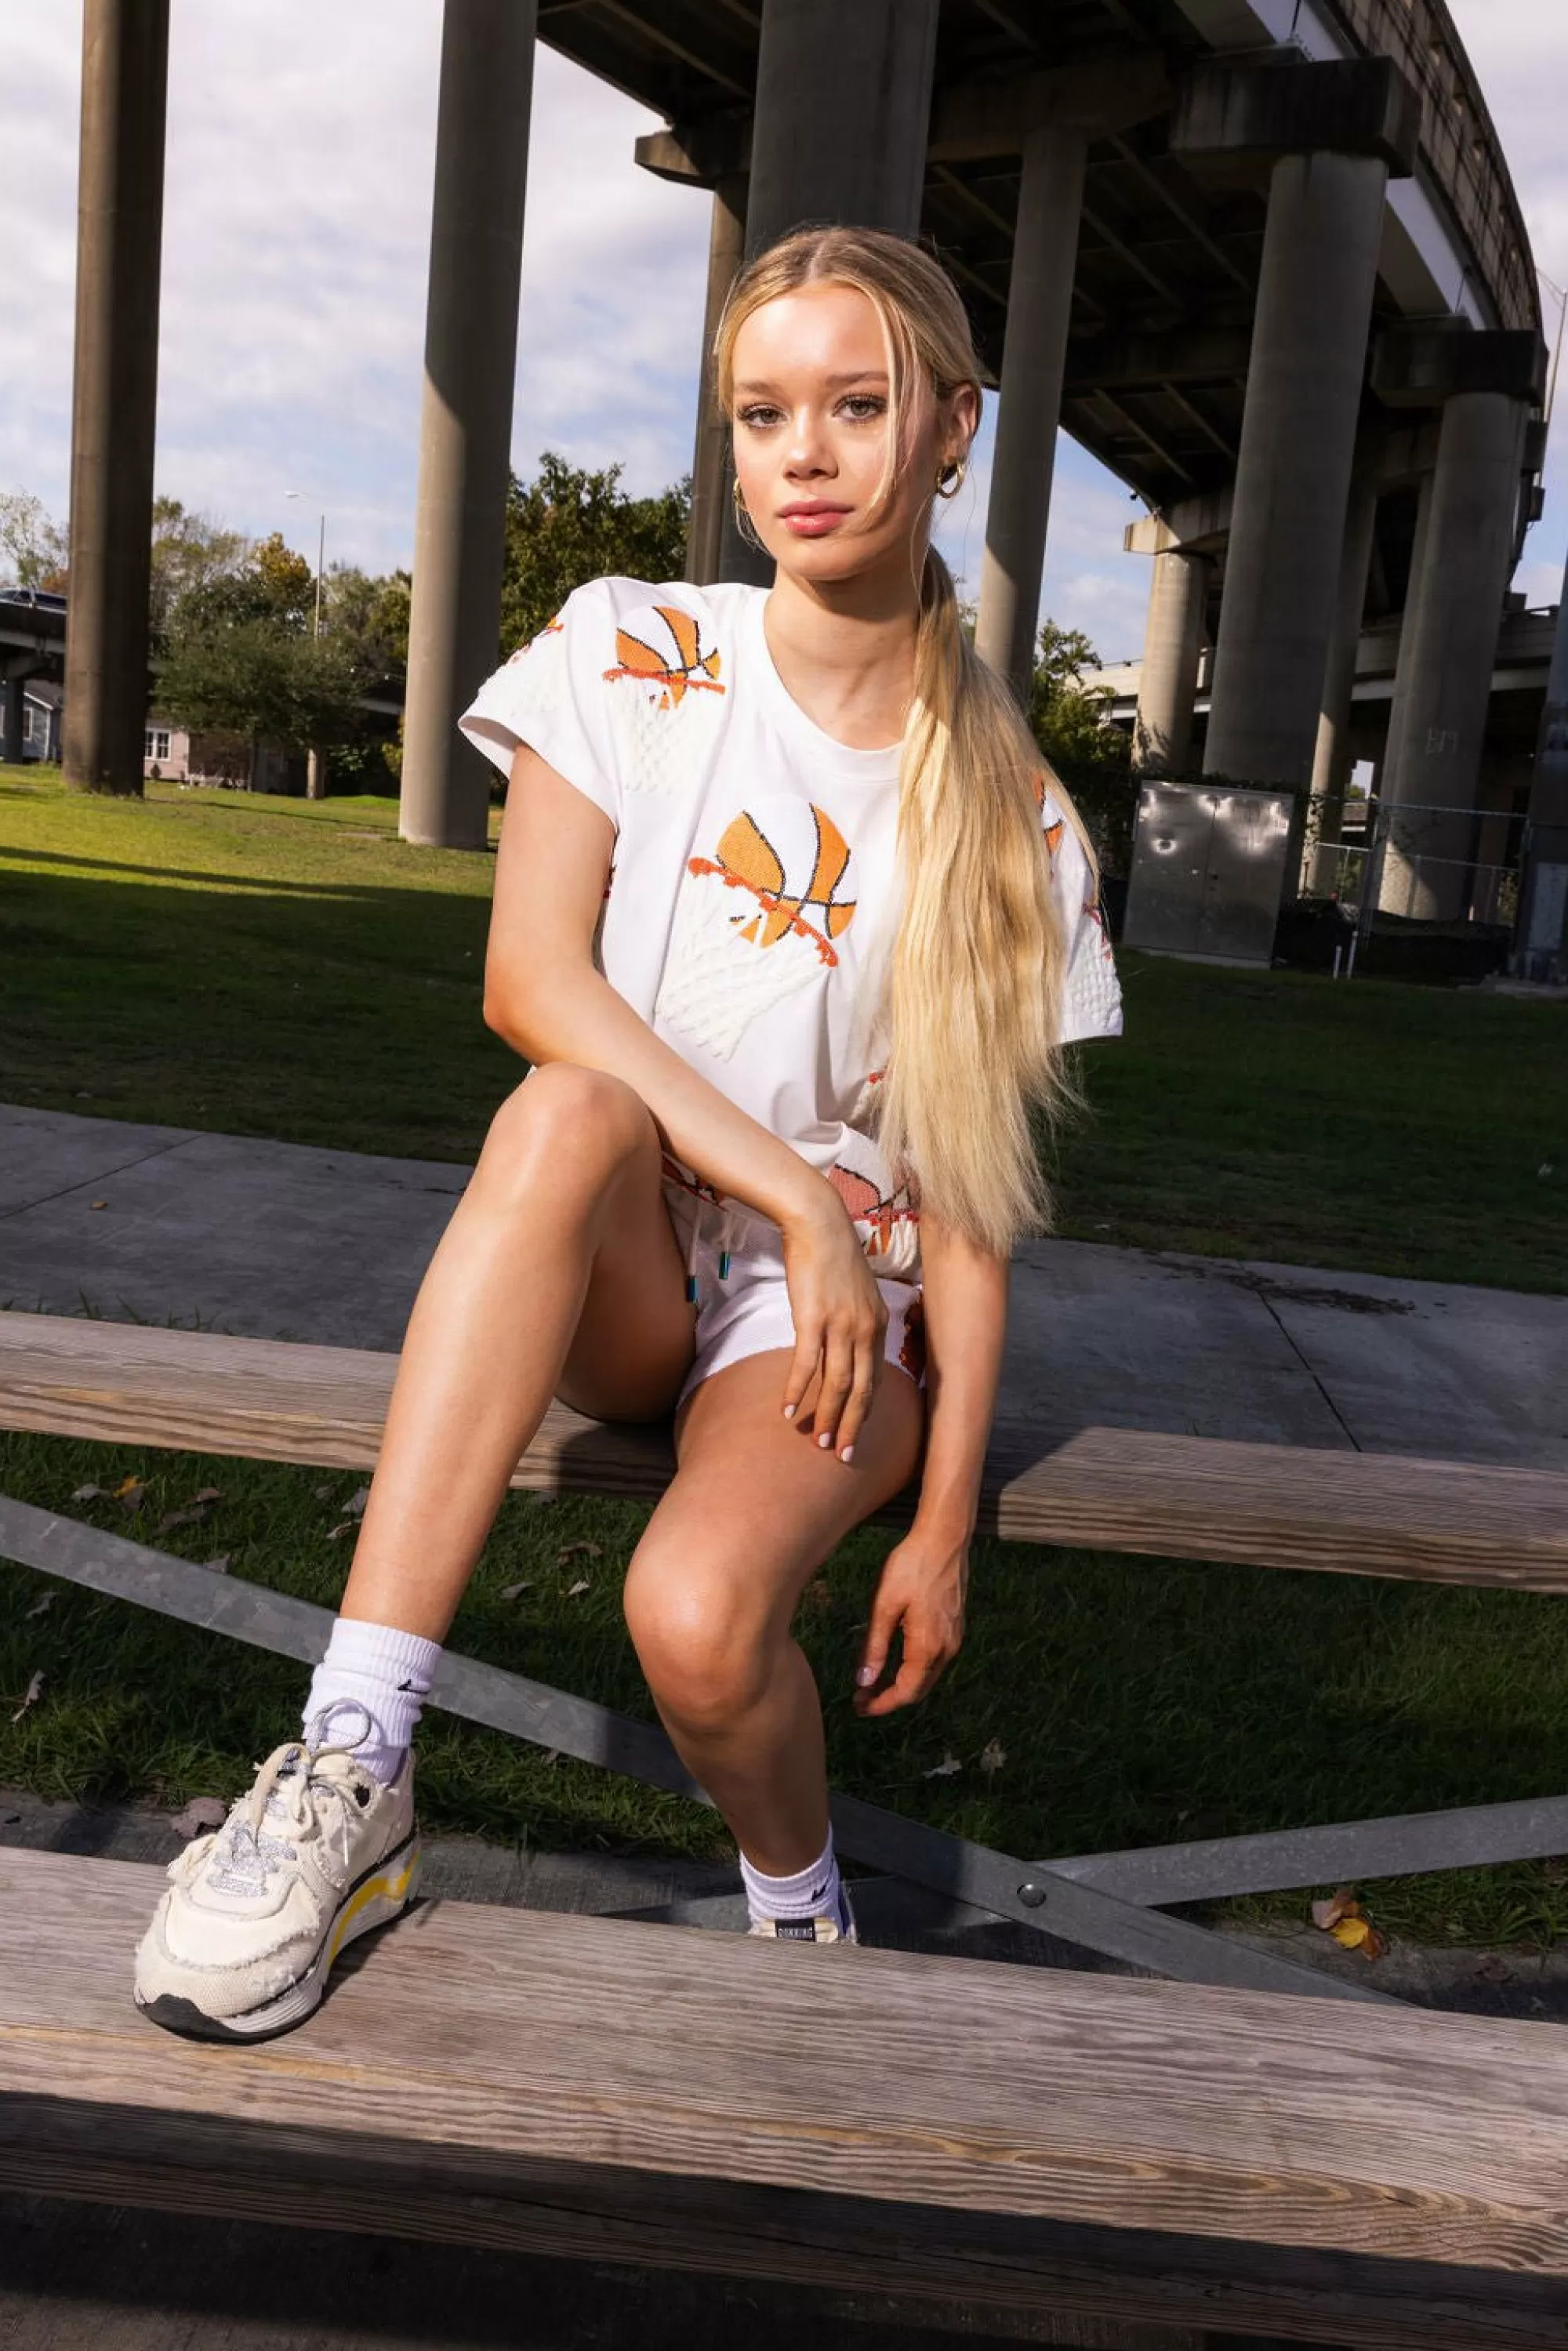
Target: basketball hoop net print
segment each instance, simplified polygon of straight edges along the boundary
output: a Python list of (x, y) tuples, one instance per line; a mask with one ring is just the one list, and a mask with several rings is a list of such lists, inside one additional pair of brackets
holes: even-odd
[[(624, 778), (634, 789), (656, 792), (674, 791), (694, 778), (696, 742), (692, 739), (693, 713), (705, 704), (715, 708), (727, 689), (721, 682), (722, 662), (718, 648), (703, 638), (707, 618), (672, 601), (626, 611), (615, 629), (615, 665), (602, 672), (605, 684), (615, 688), (611, 705), (628, 757)], [(699, 740), (707, 730), (696, 721)]]
[(852, 853), (828, 815), (807, 800), (783, 795), (761, 799), (726, 826), (715, 857), (691, 856), (682, 881), (655, 1016), (722, 1059), (728, 1059), (756, 1016), (792, 997), (839, 964), (836, 945), (854, 916), (856, 891)]

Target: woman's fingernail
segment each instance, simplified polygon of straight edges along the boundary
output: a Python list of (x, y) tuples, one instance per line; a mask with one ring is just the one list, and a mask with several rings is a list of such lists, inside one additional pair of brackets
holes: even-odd
[(797, 1407), (792, 1404), (788, 1404), (783, 1407), (784, 1416), (788, 1419), (793, 1419)]
[(824, 1431), (819, 1436), (818, 1442), (821, 1448), (830, 1447), (831, 1441), (831, 1432)]
[(853, 1447), (852, 1444), (842, 1448), (840, 1455), (841, 1461), (847, 1464), (852, 1461), (853, 1456)]
[(873, 1684), (876, 1677), (875, 1668), (866, 1664), (859, 1668), (856, 1675), (857, 1685), (863, 1687)]

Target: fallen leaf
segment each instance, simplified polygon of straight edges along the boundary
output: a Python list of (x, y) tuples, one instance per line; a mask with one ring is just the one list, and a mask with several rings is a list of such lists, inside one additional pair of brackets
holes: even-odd
[(55, 1591), (51, 1590), (45, 1593), (26, 1613), (28, 1617), (40, 1616), (53, 1605), (57, 1595)]
[(531, 1588), (531, 1579), (525, 1579), (511, 1583), (502, 1588), (499, 1596), (504, 1600), (508, 1601), (516, 1599), (518, 1595)]
[(1328, 1930), (1333, 1939), (1344, 1949), (1356, 1949), (1364, 1944), (1373, 1931), (1370, 1921), (1357, 1910), (1355, 1914), (1343, 1917)]
[(187, 1841), (207, 1831), (220, 1827), (226, 1817), (226, 1808), (223, 1802), (214, 1797), (201, 1796), (193, 1799), (171, 1820), (170, 1826), (183, 1840)]
[(802, 1595), (801, 1605), (816, 1613), (822, 1613), (831, 1608), (833, 1602), (833, 1593), (831, 1586), (825, 1578), (819, 1575), (809, 1583)]
[(345, 1520), (329, 1530), (326, 1539), (330, 1541), (336, 1541), (342, 1537), (358, 1531), (358, 1522), (354, 1520)]
[(88, 1483), (74, 1490), (70, 1498), (73, 1502), (78, 1502), (109, 1498), (109, 1490), (94, 1483)]
[(342, 1507), (345, 1516), (357, 1518), (362, 1515), (370, 1496), (370, 1487), (361, 1487)]
[(43, 1693), (45, 1679), (42, 1670), (36, 1670), (32, 1676), (26, 1693), (11, 1719), (13, 1724), (18, 1722), (28, 1709), (38, 1702)]
[(209, 1487), (200, 1489), (189, 1499), (187, 1508), (211, 1507), (223, 1499), (222, 1489)]
[(558, 1499), (552, 1492), (538, 1491), (532, 1497), (534, 1503), (539, 1506), (547, 1506), (553, 1505)]
[(542, 1767), (547, 1768), (552, 1766), (559, 1759), (560, 1750), (550, 1750), (546, 1752), (541, 1760)]
[(1332, 1932), (1342, 1920), (1360, 1917), (1360, 1907), (1351, 1888), (1340, 1887), (1332, 1897), (1312, 1903), (1311, 1913), (1314, 1924), (1323, 1930)]
[(987, 1745), (977, 1759), (979, 1769), (988, 1776), (992, 1776), (1006, 1765), (1007, 1756), (998, 1740), (993, 1738)]
[(586, 1579), (580, 1579), (569, 1587), (566, 1595), (568, 1597), (575, 1597), (591, 1589), (590, 1582)]
[(333, 1493), (334, 1488), (329, 1484), (323, 1484), (316, 1487), (313, 1490), (314, 1499), (329, 1499)]
[(201, 1563), (208, 1572), (217, 1573), (227, 1573), (230, 1568), (232, 1554), (223, 1554)]
[(596, 1559), (602, 1556), (602, 1546), (590, 1541), (580, 1540), (568, 1543), (558, 1552), (557, 1565), (563, 1565), (575, 1556), (584, 1555)]
[(951, 1776), (960, 1771), (963, 1768), (960, 1759), (948, 1752), (940, 1764), (926, 1771), (923, 1775), (926, 1777)]
[(143, 1483), (136, 1475), (129, 1475), (113, 1491), (113, 1498), (120, 1502), (122, 1509), (131, 1513), (140, 1510), (146, 1490)]
[(155, 1535), (179, 1527), (203, 1523), (208, 1515), (208, 1511), (204, 1508), (192, 1508), (180, 1509), (164, 1516), (156, 1525), (153, 1531)]
[(105, 1210), (109, 1205), (107, 1200), (97, 1200), (89, 1204), (91, 1210)]

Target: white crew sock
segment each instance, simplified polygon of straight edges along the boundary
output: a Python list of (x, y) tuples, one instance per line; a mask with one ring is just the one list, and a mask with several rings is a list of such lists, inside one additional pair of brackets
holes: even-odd
[(743, 1853), (740, 1856), (740, 1867), (751, 1920), (801, 1921), (825, 1916), (836, 1919), (841, 1933), (847, 1931), (849, 1920), (831, 1830), (823, 1852), (810, 1866), (790, 1876), (769, 1876), (756, 1869)]
[[(334, 1621), (326, 1655), (315, 1671), (303, 1717), (307, 1744), (350, 1743), (356, 1759), (388, 1785), (398, 1774), (441, 1656), (441, 1644), (390, 1627), (340, 1617)], [(369, 1719), (360, 1737), (361, 1713)]]

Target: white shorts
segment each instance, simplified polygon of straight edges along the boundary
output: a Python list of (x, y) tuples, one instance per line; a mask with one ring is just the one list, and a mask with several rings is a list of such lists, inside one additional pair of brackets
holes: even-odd
[[(725, 1366), (767, 1350), (794, 1350), (796, 1335), (784, 1267), (781, 1238), (776, 1226), (737, 1205), (721, 1207), (666, 1178), (663, 1192), (684, 1259), (695, 1308), (695, 1353), (677, 1400), (676, 1410), (703, 1380)], [(919, 1284), (879, 1279), (878, 1287), (889, 1313), (884, 1337), (884, 1356), (923, 1387), (925, 1381), (924, 1315)]]

